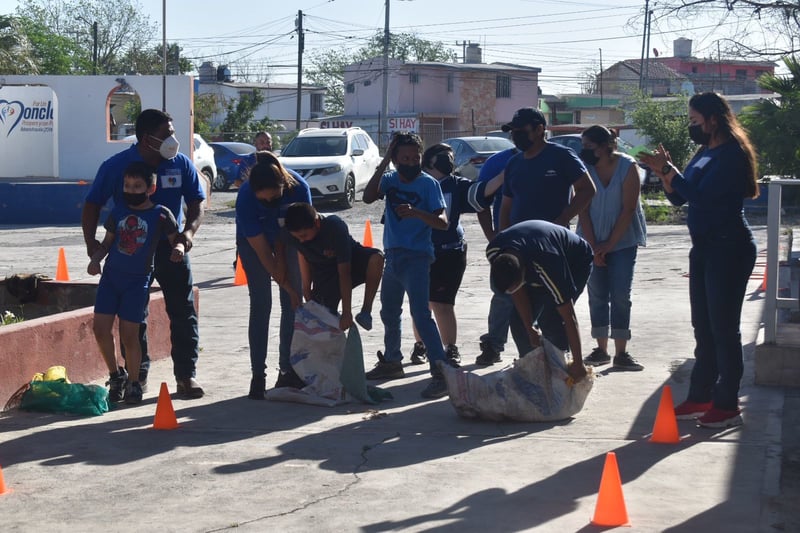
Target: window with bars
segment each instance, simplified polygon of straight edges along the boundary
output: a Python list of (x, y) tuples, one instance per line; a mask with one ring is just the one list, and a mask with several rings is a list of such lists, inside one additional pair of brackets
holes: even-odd
[(496, 79), (496, 98), (510, 98), (511, 94), (510, 86), (511, 82), (510, 76), (506, 75), (498, 75)]
[(312, 113), (323, 113), (323, 95), (317, 93), (315, 94), (310, 94), (311, 98), (310, 105)]
[(418, 84), (419, 82), (419, 73), (415, 71), (413, 71), (409, 73), (409, 82), (412, 84)]

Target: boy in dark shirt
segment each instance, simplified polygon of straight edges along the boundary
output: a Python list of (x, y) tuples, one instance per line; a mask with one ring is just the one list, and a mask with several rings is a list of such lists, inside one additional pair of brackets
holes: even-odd
[(340, 300), (342, 307), (339, 326), (342, 331), (348, 329), (353, 324), (352, 305), (352, 289), (364, 283), (366, 289), (361, 310), (354, 319), (366, 330), (372, 329), (372, 307), (383, 272), (384, 258), (380, 250), (363, 246), (353, 239), (345, 222), (335, 215), (322, 216), (309, 203), (297, 202), (287, 208), (282, 236), (288, 244), (298, 248), (304, 300), (313, 300), (325, 306), (336, 315)]

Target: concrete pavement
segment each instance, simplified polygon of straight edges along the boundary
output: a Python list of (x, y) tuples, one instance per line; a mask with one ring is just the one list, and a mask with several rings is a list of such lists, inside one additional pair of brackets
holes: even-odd
[[(175, 392), (170, 359), (154, 363), (144, 403), (91, 418), (13, 411), (0, 418), (0, 465), (10, 493), (0, 497), (0, 531), (224, 531), (230, 529), (255, 531), (593, 531), (592, 520), (606, 452), (616, 452), (630, 523), (635, 531), (788, 531), (800, 513), (787, 519), (779, 490), (784, 389), (754, 386), (752, 360), (764, 302), (756, 277), (749, 284), (742, 320), (746, 367), (741, 392), (745, 426), (722, 431), (695, 428), (694, 423), (679, 421), (680, 445), (648, 443), (663, 385), (670, 384), (676, 403), (686, 397), (693, 347), (688, 301), (688, 234), (683, 226), (650, 226), (647, 248), (640, 250), (634, 284), (631, 353), (646, 366), (642, 373), (613, 372), (603, 366), (583, 411), (572, 420), (545, 424), (488, 423), (459, 419), (447, 400), (425, 401), (418, 395), (428, 379), (426, 367), (407, 367), (407, 378), (385, 384), (396, 400), (375, 407), (355, 404), (329, 408), (246, 399), (250, 375), (247, 336), (247, 287), (233, 286), (233, 225), (204, 224), (191, 253), (196, 283), (201, 291), (201, 352), (198, 375), (208, 394), (200, 400), (172, 399), (181, 427), (171, 431), (151, 430), (160, 381)], [(58, 248), (64, 246), (73, 279), (86, 269), (80, 227), (0, 227), (0, 276), (31, 271), (54, 275)], [(468, 217), (469, 265), (457, 303), (459, 344), (466, 368), (473, 370), (479, 335), (485, 331), (490, 296), (483, 238), (474, 219)], [(376, 301), (374, 330), (362, 333), (367, 369), (383, 341)], [(269, 382), (277, 376), (277, 303), (270, 324)], [(591, 350), (586, 292), (577, 303), (585, 353)], [(403, 349), (409, 354), (413, 343), (409, 316), (404, 315)], [(373, 224), (375, 243), (381, 243), (380, 224)], [(504, 354), (504, 364), (512, 361), (513, 343)], [(765, 244), (765, 229), (758, 227), (760, 248)], [(363, 226), (351, 226), (354, 235), (362, 235)]]

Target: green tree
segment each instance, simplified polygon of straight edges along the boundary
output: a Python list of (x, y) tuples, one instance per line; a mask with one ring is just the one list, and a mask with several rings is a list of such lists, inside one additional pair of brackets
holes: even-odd
[(39, 74), (33, 52), (33, 48), (23, 29), (19, 18), (6, 15), (0, 15), (0, 72), (8, 74)]
[(212, 93), (199, 94), (195, 93), (194, 100), (194, 133), (198, 133), (207, 140), (211, 140), (216, 130), (211, 127), (210, 123), (213, 116), (219, 109), (219, 105), (217, 95)]
[[(383, 55), (383, 32), (378, 32), (361, 48), (353, 52), (336, 49), (331, 49), (314, 54), (310, 58), (311, 67), (305, 70), (305, 75), (313, 84), (327, 87), (326, 104), (326, 112), (331, 115), (342, 114), (344, 110), (344, 70), (347, 65)], [(440, 42), (424, 40), (411, 33), (390, 34), (389, 58), (407, 61), (453, 62), (456, 58), (455, 53)]]
[(256, 110), (264, 101), (264, 95), (259, 89), (251, 92), (241, 93), (239, 98), (230, 100), (226, 105), (227, 116), (220, 126), (224, 141), (252, 142), (254, 136), (257, 131), (268, 128), (269, 121), (266, 117), (259, 120), (254, 119)]
[(93, 25), (97, 22), (97, 72), (101, 74), (119, 74), (119, 63), (127, 49), (145, 50), (148, 42), (156, 35), (156, 27), (143, 12), (138, 0), (23, 0), (17, 8), (17, 14), (21, 17), (27, 17), (35, 24), (55, 35), (62, 36), (74, 42), (73, 74), (90, 73), (92, 69), (91, 60), (94, 44)]
[(796, 57), (785, 57), (783, 61), (790, 73), (785, 76), (762, 75), (759, 79), (759, 86), (780, 95), (780, 99), (763, 99), (752, 105), (744, 108), (740, 118), (759, 154), (759, 167), (762, 175), (800, 176), (800, 63)]
[(27, 17), (19, 17), (21, 31), (24, 33), (31, 45), (31, 54), (37, 66), (38, 74), (71, 74), (75, 69), (84, 70), (90, 67), (90, 57), (81, 50), (71, 38), (56, 34), (40, 22)]
[(679, 168), (683, 168), (690, 158), (694, 150), (694, 145), (688, 135), (688, 98), (684, 96), (675, 97), (665, 101), (657, 101), (646, 95), (639, 93), (635, 98), (632, 106), (632, 110), (627, 112), (632, 123), (637, 129), (648, 137), (652, 147), (662, 144), (668, 151), (675, 165)]
[[(163, 46), (161, 44), (148, 49), (129, 48), (120, 59), (116, 71), (130, 74), (150, 75), (163, 73)], [(182, 48), (176, 43), (167, 44), (167, 74), (183, 74), (191, 71), (195, 68), (189, 60), (181, 56)]]

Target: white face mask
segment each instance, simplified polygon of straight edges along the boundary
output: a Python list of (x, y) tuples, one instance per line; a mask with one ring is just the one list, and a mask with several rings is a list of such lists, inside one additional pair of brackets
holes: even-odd
[[(179, 142), (174, 134), (162, 140), (159, 150), (160, 155), (165, 159), (170, 159), (174, 158), (178, 154), (179, 148)], [(153, 138), (158, 140), (155, 136)]]

